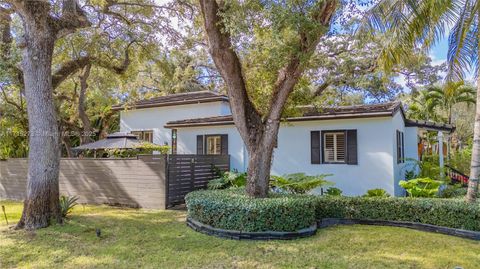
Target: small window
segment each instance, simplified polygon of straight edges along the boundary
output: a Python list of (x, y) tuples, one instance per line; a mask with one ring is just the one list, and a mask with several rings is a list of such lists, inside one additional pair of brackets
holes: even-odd
[(324, 134), (323, 140), (324, 142), (324, 162), (329, 163), (345, 163), (346, 149), (345, 132), (328, 132)]
[(205, 152), (209, 155), (220, 155), (221, 153), (221, 136), (206, 136), (206, 146), (207, 152)]
[(404, 133), (398, 130), (396, 132), (397, 151), (397, 163), (403, 163), (405, 162), (404, 147)]
[(153, 131), (132, 131), (131, 133), (137, 136), (138, 139), (144, 141), (148, 142), (153, 143)]

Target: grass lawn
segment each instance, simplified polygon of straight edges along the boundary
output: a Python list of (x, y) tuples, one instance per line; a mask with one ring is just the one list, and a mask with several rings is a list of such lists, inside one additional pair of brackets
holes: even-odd
[[(430, 268), (452, 268), (459, 266), (466, 268), (480, 268), (480, 242), (442, 235), (400, 228), (355, 225), (334, 227), (320, 230), (313, 237), (290, 241), (271, 241), (267, 242), (239, 241), (215, 238), (194, 232), (185, 225), (185, 211), (157, 211), (124, 209), (101, 206), (85, 206), (79, 205), (75, 209), (69, 221), (63, 226), (57, 225), (31, 233), (23, 231), (15, 231), (8, 228), (2, 214), (0, 218), (0, 268), (180, 268)], [(21, 203), (3, 201), (10, 221), (18, 221), (22, 207)], [(96, 238), (95, 228), (101, 228), (103, 238)]]

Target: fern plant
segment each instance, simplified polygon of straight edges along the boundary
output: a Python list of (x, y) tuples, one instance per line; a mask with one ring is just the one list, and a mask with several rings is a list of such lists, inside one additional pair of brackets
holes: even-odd
[(67, 216), (77, 204), (78, 197), (74, 196), (69, 197), (67, 196), (62, 195), (59, 200), (60, 206), (61, 214), (63, 218), (66, 218)]
[(225, 189), (233, 187), (241, 187), (246, 185), (246, 181), (247, 175), (246, 173), (240, 173), (233, 171), (229, 172), (225, 172), (218, 178), (212, 180), (208, 182), (207, 187), (210, 189)]
[(341, 189), (335, 187), (331, 187), (329, 188), (325, 191), (325, 193), (326, 195), (331, 196), (341, 196), (343, 192)]
[(371, 190), (367, 190), (367, 193), (363, 196), (366, 197), (390, 197), (390, 194), (386, 191), (383, 189), (369, 189)]
[(294, 173), (281, 176), (271, 176), (271, 181), (270, 185), (281, 189), (287, 192), (297, 194), (303, 194), (308, 192), (318, 187), (329, 185), (335, 184), (324, 179), (325, 178), (332, 175), (330, 174), (324, 174), (312, 176), (307, 175), (304, 173)]

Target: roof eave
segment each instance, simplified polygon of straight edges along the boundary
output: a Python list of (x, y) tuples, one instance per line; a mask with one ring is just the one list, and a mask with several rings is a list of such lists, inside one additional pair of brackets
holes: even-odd
[[(224, 96), (221, 96), (217, 97), (207, 98), (191, 100), (186, 100), (171, 102), (160, 103), (142, 104), (136, 104), (138, 105), (133, 104), (132, 106), (126, 106), (133, 109), (154, 108), (159, 107), (163, 107), (181, 105), (196, 104), (214, 102), (229, 102), (228, 97)], [(114, 111), (118, 111), (123, 110), (125, 109), (125, 105), (115, 105), (117, 106), (112, 106), (111, 110)]]
[[(393, 115), (389, 110), (385, 112), (366, 113), (362, 113), (352, 114), (353, 113), (345, 114), (336, 114), (316, 116), (290, 117), (292, 118), (286, 118), (286, 122), (314, 121), (317, 120), (329, 120), (344, 119), (367, 118), (390, 117)], [(231, 125), (235, 124), (233, 120), (226, 120), (222, 121), (202, 122), (177, 123), (173, 122), (171, 123), (167, 123), (164, 127), (169, 129), (176, 128), (202, 127), (209, 126)]]

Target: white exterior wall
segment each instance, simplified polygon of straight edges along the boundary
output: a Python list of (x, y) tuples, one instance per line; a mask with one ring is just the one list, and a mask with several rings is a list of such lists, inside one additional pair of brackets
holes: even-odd
[(404, 150), (405, 150), (404, 154), (406, 158), (408, 158), (407, 153), (407, 148), (409, 148), (412, 143), (411, 142), (407, 142), (409, 138), (407, 136), (405, 125), (403, 119), (402, 113), (396, 113), (392, 120), (393, 128), (393, 132), (391, 136), (392, 137), (393, 155), (394, 179), (394, 192), (396, 196), (403, 196), (405, 192), (399, 185), (400, 180), (405, 180), (405, 174), (408, 164), (407, 162), (403, 163), (397, 163), (397, 151), (396, 130), (400, 131), (404, 133)]
[(160, 107), (150, 108), (136, 109), (120, 112), (120, 131), (123, 132), (153, 130), (153, 143), (161, 145), (167, 143), (171, 146), (171, 129), (164, 128), (165, 124), (170, 121), (203, 117), (207, 117), (225, 115), (231, 115), (229, 104), (226, 102), (219, 101), (217, 102), (213, 102), (193, 104)]
[[(335, 182), (335, 187), (341, 188), (345, 195), (355, 196), (365, 194), (368, 189), (381, 188), (392, 194), (402, 195), (395, 185), (399, 177), (395, 175), (397, 171), (395, 167), (396, 163), (395, 154), (395, 128), (391, 117), (384, 118), (354, 119), (311, 121), (295, 122), (283, 124), (279, 131), (278, 146), (274, 152), (272, 174), (279, 175), (300, 172), (312, 175), (321, 174), (334, 174), (326, 179)], [(311, 164), (310, 139), (310, 132), (320, 130), (337, 130), (341, 129), (357, 129), (358, 165), (336, 164)], [(231, 168), (240, 171), (246, 171), (248, 156), (241, 138), (234, 125), (218, 126), (179, 128), (177, 142), (179, 154), (196, 154), (196, 136), (207, 134), (228, 134), (229, 153), (231, 157)]]
[[(309, 175), (324, 174), (334, 174), (326, 179), (335, 182), (335, 187), (340, 188), (344, 195), (355, 196), (365, 194), (368, 189), (381, 188), (394, 195), (393, 176), (393, 165), (391, 141), (389, 135), (392, 131), (391, 118), (371, 118), (369, 119), (354, 119), (299, 122), (282, 127), (279, 133), (278, 147), (275, 151), (272, 173), (279, 175), (298, 172), (304, 172)], [(311, 164), (310, 139), (310, 131), (344, 130), (342, 129), (357, 129), (357, 154), (358, 165), (338, 164)]]

